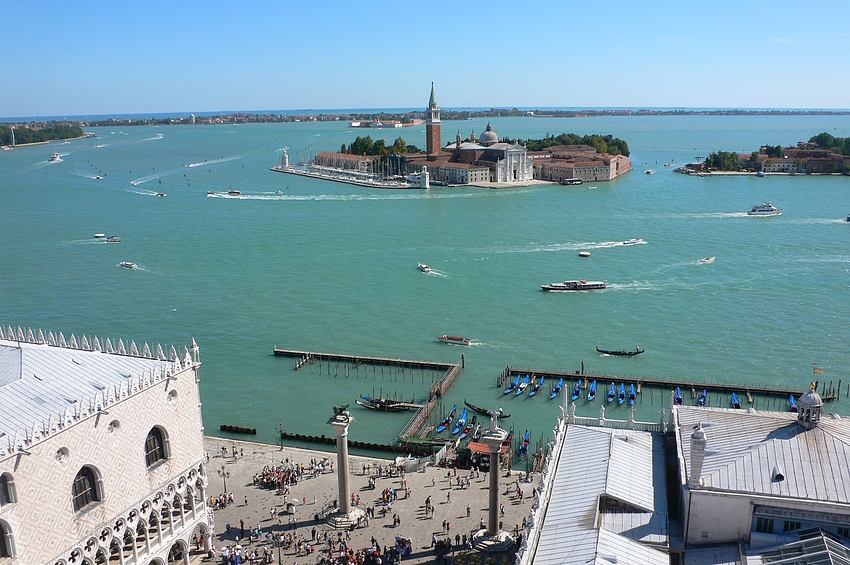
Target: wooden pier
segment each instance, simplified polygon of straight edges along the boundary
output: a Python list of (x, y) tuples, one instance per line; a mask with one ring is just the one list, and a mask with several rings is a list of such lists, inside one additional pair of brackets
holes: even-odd
[(389, 367), (405, 370), (432, 371), (443, 374), (440, 378), (433, 381), (429, 389), (428, 397), (423, 404), (410, 402), (404, 404), (417, 410), (399, 434), (398, 438), (418, 437), (427, 425), (428, 417), (436, 406), (438, 401), (458, 376), (463, 365), (458, 364), (411, 360), (395, 358), (316, 352), (300, 350), (279, 348), (275, 346), (273, 350), (275, 356), (285, 356), (299, 358), (293, 370), (300, 370), (306, 365), (318, 363), (321, 368), (322, 363), (327, 363), (329, 375), (331, 363), (344, 363), (343, 372), (347, 375), (351, 373), (345, 367), (350, 364), (359, 371), (359, 367), (367, 365)]

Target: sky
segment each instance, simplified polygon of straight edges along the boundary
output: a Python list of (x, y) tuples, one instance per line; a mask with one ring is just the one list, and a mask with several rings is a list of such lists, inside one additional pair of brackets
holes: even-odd
[(294, 0), (226, 2), (157, 1), (135, 2), (0, 0), (0, 20), (4, 38), (0, 61), (0, 116), (54, 116), (356, 108), (425, 108), (433, 80), (440, 107), (585, 107), (850, 108), (848, 0), (770, 1), (545, 1), (356, 1)]

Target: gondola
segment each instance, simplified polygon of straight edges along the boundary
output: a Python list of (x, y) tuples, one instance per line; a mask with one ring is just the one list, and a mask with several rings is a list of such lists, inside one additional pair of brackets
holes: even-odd
[(405, 401), (399, 400), (393, 400), (381, 398), (370, 397), (367, 395), (361, 394), (360, 396), (362, 400), (369, 403), (378, 404), (383, 404), (390, 405), (401, 404)]
[(571, 399), (572, 400), (574, 401), (578, 399), (581, 395), (582, 386), (580, 380), (575, 386), (572, 392)]
[(404, 411), (409, 410), (409, 406), (405, 405), (392, 404), (388, 404), (384, 402), (369, 402), (360, 399), (356, 399), (355, 402), (359, 405), (369, 409), (377, 411), (392, 412)]
[(681, 390), (679, 386), (677, 386), (674, 393), (674, 404), (677, 405), (682, 405), (683, 403), (683, 396)]
[(454, 428), (452, 431), (452, 435), (457, 435), (464, 427), (467, 421), (468, 410), (465, 407), (460, 417), (455, 424)]
[(557, 397), (560, 393), (563, 386), (564, 379), (561, 377), (558, 382), (552, 390), (551, 394), (550, 395), (550, 399), (553, 399)]
[(619, 388), (618, 395), (618, 405), (620, 405), (624, 403), (626, 399), (626, 395), (624, 383), (621, 383)]
[(515, 392), (515, 396), (519, 396), (522, 395), (528, 386), (530, 379), (530, 375), (526, 374), (521, 381), (517, 387)]
[(630, 384), (629, 391), (628, 399), (629, 401), (629, 405), (632, 406), (634, 405), (636, 398), (636, 392), (634, 384)]
[(464, 404), (475, 412), (490, 417), (494, 415), (498, 418), (502, 419), (506, 418), (510, 418), (510, 414), (504, 412), (502, 408), (500, 408), (494, 411), (476, 406), (464, 400)]
[(635, 350), (631, 351), (627, 350), (615, 350), (601, 349), (598, 347), (596, 347), (597, 352), (604, 354), (618, 356), (632, 356), (641, 354), (645, 351), (638, 346), (636, 346)]
[(503, 445), (509, 446), (511, 443), (514, 432), (514, 428), (512, 425), (508, 433), (508, 434), (503, 442), (502, 441)]
[(455, 404), (449, 414), (436, 429), (436, 433), (441, 433), (450, 426), (453, 419), (456, 413), (457, 406)]
[(699, 397), (697, 402), (698, 406), (706, 406), (707, 402), (707, 391), (708, 390), (704, 389)]
[(532, 397), (536, 395), (541, 389), (543, 385), (545, 376), (540, 376), (540, 377), (529, 392), (529, 396)]
[(588, 401), (593, 401), (595, 398), (597, 390), (597, 385), (596, 380), (593, 380), (590, 386), (587, 398)]
[(472, 431), (475, 427), (477, 423), (477, 415), (474, 414), (472, 420), (464, 428), (459, 437), (461, 439), (465, 439)]
[(530, 441), (530, 431), (526, 430), (524, 434), (517, 453), (517, 460), (521, 459), (527, 455), (528, 446)]
[(615, 384), (612, 382), (609, 387), (607, 398), (607, 402), (613, 402), (616, 396), (615, 389)]
[(515, 379), (508, 386), (503, 392), (504, 394), (508, 394), (514, 391), (519, 384), (520, 382), (521, 376), (517, 375)]
[(741, 404), (735, 392), (731, 392), (731, 401), (732, 407), (736, 409), (740, 409), (741, 408)]
[(789, 411), (794, 412), (798, 412), (798, 408), (794, 397), (792, 393), (789, 397)]

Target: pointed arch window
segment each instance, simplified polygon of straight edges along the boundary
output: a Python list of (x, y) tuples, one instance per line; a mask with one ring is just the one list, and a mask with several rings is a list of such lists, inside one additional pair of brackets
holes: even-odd
[(74, 480), (72, 490), (74, 511), (77, 512), (82, 510), (92, 504), (103, 499), (102, 485), (98, 474), (92, 466), (83, 466), (77, 474)]
[(156, 426), (149, 431), (145, 443), (145, 458), (146, 466), (149, 468), (170, 457), (170, 449), (167, 434), (163, 428)]
[(16, 555), (14, 540), (10, 526), (4, 520), (0, 520), (0, 558), (8, 558), (15, 557)]
[(17, 502), (17, 495), (13, 476), (9, 473), (3, 473), (0, 477), (0, 507), (15, 503)]

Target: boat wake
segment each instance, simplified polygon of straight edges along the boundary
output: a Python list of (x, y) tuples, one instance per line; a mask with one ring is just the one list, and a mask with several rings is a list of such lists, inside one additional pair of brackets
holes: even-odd
[(239, 155), (237, 156), (227, 157), (223, 157), (219, 159), (210, 160), (206, 160), (201, 162), (192, 163), (185, 166), (191, 168), (221, 163), (236, 160), (243, 157)]
[(130, 181), (130, 185), (135, 186), (158, 179), (170, 173), (167, 172), (161, 172), (163, 173), (158, 173), (138, 178)]
[(637, 291), (658, 290), (662, 287), (656, 283), (648, 281), (632, 281), (634, 282), (621, 284), (615, 283), (610, 283), (607, 285), (607, 289), (615, 291)]
[(89, 173), (78, 172), (74, 172), (75, 175), (84, 178), (86, 178), (94, 180), (100, 180), (102, 177), (98, 175), (94, 175)]
[(428, 199), (477, 198), (487, 197), (496, 193), (481, 192), (449, 193), (431, 193), (417, 189), (402, 189), (398, 191), (369, 194), (291, 194), (264, 193), (229, 195), (224, 191), (213, 196), (217, 196), (251, 200), (290, 201), (374, 201), (397, 200)]
[(156, 197), (163, 193), (159, 192), (145, 189), (133, 190), (131, 189), (127, 191), (129, 192), (145, 196), (152, 196)]
[(160, 140), (164, 138), (163, 134), (156, 134), (158, 135), (152, 137), (146, 138), (141, 139), (140, 141), (156, 140)]

